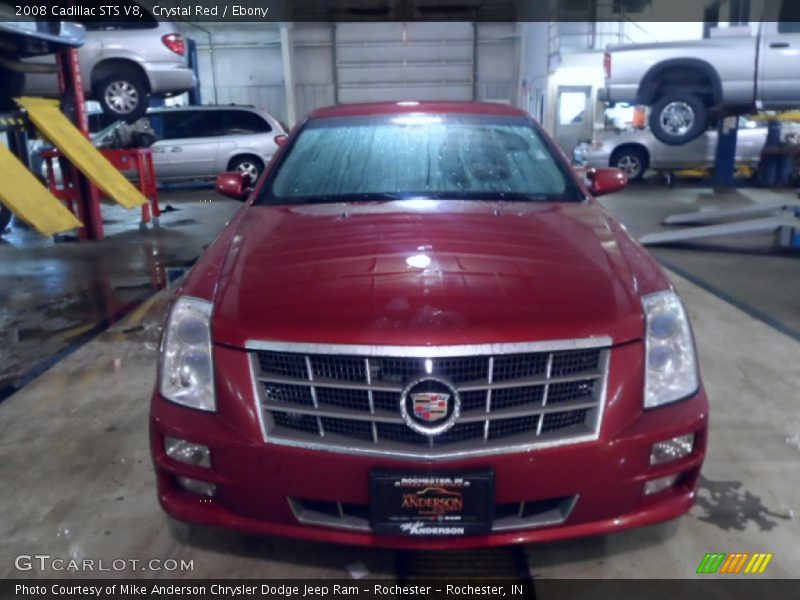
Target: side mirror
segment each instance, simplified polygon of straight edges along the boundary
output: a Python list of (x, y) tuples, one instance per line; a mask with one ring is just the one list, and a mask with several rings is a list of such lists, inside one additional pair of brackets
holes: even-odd
[(596, 197), (615, 192), (625, 187), (628, 183), (628, 176), (621, 170), (617, 168), (594, 168), (586, 170), (586, 177), (589, 183), (588, 187), (592, 195)]
[(284, 145), (288, 138), (288, 134), (282, 134), (274, 137), (274, 141), (279, 147)]
[(251, 183), (249, 175), (236, 172), (226, 172), (217, 176), (215, 183), (215, 189), (217, 193), (237, 200), (244, 201), (248, 196), (251, 190)]

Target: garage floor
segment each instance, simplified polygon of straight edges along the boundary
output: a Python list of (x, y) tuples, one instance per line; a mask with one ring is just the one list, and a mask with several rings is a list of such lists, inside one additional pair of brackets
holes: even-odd
[(221, 198), (210, 190), (161, 193), (161, 228), (142, 234), (138, 229), (140, 214), (138, 210), (129, 211), (115, 205), (103, 207), (107, 240), (100, 242), (80, 243), (70, 239), (56, 242), (26, 228), (16, 226), (0, 238), (0, 402), (73, 348), (105, 329), (184, 271), (211, 241), (224, 223), (240, 208), (241, 203)]
[[(189, 263), (239, 205), (217, 199), (201, 203), (211, 193), (187, 192), (164, 201), (180, 210), (165, 215), (163, 231), (139, 234), (129, 212), (117, 235), (102, 244), (51, 244), (13, 235), (0, 250), (0, 277), (13, 302), (2, 309), (3, 331), (12, 323), (22, 324), (19, 344), (36, 339), (14, 355), (19, 369), (5, 380), (17, 379), (28, 363), (62, 359), (0, 404), (0, 495), (0, 577), (26, 576), (13, 568), (15, 555), (43, 553), (66, 558), (194, 559), (194, 571), (168, 574), (187, 577), (312, 578), (345, 577), (357, 560), (375, 577), (395, 577), (395, 553), (267, 538), (254, 538), (217, 530), (171, 526), (157, 505), (147, 443), (147, 403), (155, 375), (157, 342), (169, 291), (147, 279), (150, 267), (143, 249), (158, 250), (161, 265), (180, 268)], [(774, 557), (764, 576), (796, 578), (800, 555), (800, 488), (796, 485), (800, 452), (800, 363), (800, 341), (775, 329), (776, 322), (794, 329), (792, 317), (800, 313), (800, 263), (795, 257), (715, 250), (658, 250), (659, 257), (669, 259), (703, 286), (678, 276), (673, 277), (693, 320), (703, 375), (712, 406), (709, 452), (697, 504), (689, 515), (672, 523), (596, 538), (526, 547), (530, 572), (537, 577), (690, 577), (706, 552), (774, 552)], [(707, 204), (703, 189), (665, 189), (648, 185), (629, 188), (606, 203), (637, 234), (656, 226), (667, 206)], [(780, 293), (774, 323), (765, 323), (704, 289), (717, 287), (746, 307), (760, 307), (762, 291), (739, 286), (742, 259), (752, 261), (753, 273)], [(127, 305), (127, 315), (106, 328), (118, 315), (96, 285), (110, 281), (114, 301)], [(68, 328), (104, 329), (87, 342)], [(90, 265), (105, 254), (108, 277)], [(131, 298), (122, 294), (131, 282), (140, 284)], [(763, 199), (748, 191), (739, 193), (747, 201)], [(152, 578), (160, 573), (119, 572)], [(3, 339), (3, 352), (16, 349)], [(718, 279), (704, 286), (706, 273)], [(57, 272), (64, 263), (70, 268), (66, 275)], [(699, 267), (706, 260), (718, 267)]]

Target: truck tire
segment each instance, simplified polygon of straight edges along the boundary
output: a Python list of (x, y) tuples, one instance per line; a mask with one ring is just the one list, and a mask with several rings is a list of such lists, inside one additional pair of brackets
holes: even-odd
[(96, 85), (93, 91), (93, 97), (101, 106), (104, 113), (117, 119), (131, 123), (144, 116), (149, 104), (149, 91), (146, 83), (141, 75), (131, 70), (123, 70), (118, 73), (105, 78)]
[(611, 157), (609, 166), (618, 168), (624, 171), (628, 177), (630, 181), (638, 181), (642, 180), (647, 169), (649, 160), (646, 151), (641, 148), (633, 146), (627, 146), (614, 151)]
[(658, 140), (668, 145), (677, 146), (685, 144), (695, 139), (704, 133), (708, 127), (709, 117), (708, 109), (699, 97), (690, 93), (679, 92), (675, 93), (669, 93), (662, 97), (653, 105), (649, 120), (650, 127), (653, 134)]
[(0, 205), (0, 236), (4, 233), (11, 220), (12, 216), (11, 212), (8, 208), (3, 205)]

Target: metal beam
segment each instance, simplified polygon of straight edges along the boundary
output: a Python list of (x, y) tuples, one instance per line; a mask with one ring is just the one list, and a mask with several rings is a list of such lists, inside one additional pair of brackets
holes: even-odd
[(779, 216), (759, 219), (754, 219), (737, 222), (688, 228), (672, 231), (659, 232), (648, 234), (640, 238), (640, 242), (645, 245), (664, 244), (697, 240), (713, 237), (761, 233), (780, 232), (785, 228), (796, 231), (800, 228), (800, 219), (789, 216)]
[(282, 22), (279, 27), (280, 31), (281, 51), (285, 91), (286, 97), (287, 123), (290, 128), (295, 125), (297, 118), (297, 112), (294, 80), (293, 59), (293, 50), (290, 32), (290, 23)]
[(712, 210), (672, 215), (663, 220), (663, 225), (704, 225), (743, 217), (766, 216), (785, 211), (794, 213), (800, 217), (800, 201), (792, 201), (790, 202), (780, 202), (760, 203), (737, 208), (722, 210)]

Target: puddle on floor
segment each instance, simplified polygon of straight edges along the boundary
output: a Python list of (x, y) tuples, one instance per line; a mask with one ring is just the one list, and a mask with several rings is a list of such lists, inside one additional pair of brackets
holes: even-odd
[(702, 516), (695, 516), (698, 520), (709, 523), (725, 531), (744, 531), (751, 524), (756, 526), (761, 531), (769, 531), (778, 526), (780, 520), (787, 521), (793, 519), (793, 511), (786, 509), (779, 511), (774, 511), (765, 506), (761, 498), (749, 491), (744, 489), (741, 481), (715, 481), (701, 475), (699, 490), (696, 500), (696, 506), (706, 512)]

